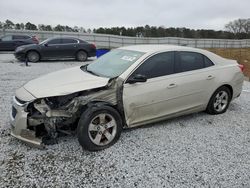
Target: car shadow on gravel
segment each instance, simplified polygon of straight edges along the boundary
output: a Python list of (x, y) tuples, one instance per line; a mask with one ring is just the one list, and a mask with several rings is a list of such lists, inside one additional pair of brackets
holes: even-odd
[[(0, 63), (13, 63), (24, 64), (24, 66), (26, 62), (24, 61), (17, 60), (14, 56), (13, 53), (9, 52), (11, 53), (4, 53), (6, 52), (2, 53), (0, 51)], [(72, 62), (70, 63), (74, 62), (79, 63), (79, 61), (77, 61), (73, 58), (68, 58), (70, 59), (66, 58), (68, 59), (63, 59), (55, 60), (57, 59), (46, 60), (42, 60), (38, 62), (34, 63), (28, 61), (27, 63), (29, 64), (46, 63), (57, 63)], [(89, 63), (93, 62), (96, 58), (94, 57), (90, 57), (92, 58), (89, 58), (84, 62), (81, 63)]]
[(15, 52), (13, 51), (0, 51), (0, 54), (13, 54)]

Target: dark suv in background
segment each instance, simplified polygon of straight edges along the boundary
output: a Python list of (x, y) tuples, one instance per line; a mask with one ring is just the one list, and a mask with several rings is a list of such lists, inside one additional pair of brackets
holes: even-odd
[(96, 56), (96, 46), (80, 39), (71, 37), (58, 37), (56, 38), (50, 38), (44, 41), (39, 44), (36, 44), (21, 46), (16, 49), (14, 54), (17, 59), (21, 61), (27, 60), (31, 62), (37, 62), (41, 60), (46, 60), (51, 59), (55, 60), (62, 59), (73, 58), (79, 61), (86, 61), (88, 57), (92, 57)]
[(38, 39), (34, 36), (24, 35), (19, 34), (17, 35), (6, 35), (1, 37), (0, 40), (0, 50), (5, 51), (13, 51), (19, 46), (30, 44), (37, 44), (39, 43)]

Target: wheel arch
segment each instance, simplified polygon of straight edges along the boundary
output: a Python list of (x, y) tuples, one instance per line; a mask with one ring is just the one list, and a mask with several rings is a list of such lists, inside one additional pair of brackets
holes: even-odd
[(206, 106), (206, 112), (208, 112), (210, 114), (215, 114), (209, 111), (209, 107), (211, 102), (211, 100), (215, 94), (217, 90), (218, 90), (223, 87), (225, 87), (230, 91), (230, 95), (231, 95), (229, 100), (229, 104), (232, 99), (233, 95), (233, 89), (231, 85), (227, 84), (224, 84), (216, 88), (210, 97), (208, 102)]
[(233, 94), (233, 87), (231, 85), (227, 84), (224, 84), (222, 85), (215, 90), (214, 92), (218, 89), (222, 87), (226, 87), (230, 90), (231, 98), (232, 100)]
[(87, 50), (85, 49), (79, 48), (81, 49), (78, 49), (75, 53), (75, 57), (79, 51), (84, 51), (87, 55), (88, 58), (89, 56), (89, 54)]
[(209, 98), (209, 100), (207, 104), (208, 104), (210, 100), (214, 94), (219, 88), (223, 87), (227, 87), (229, 89), (231, 96), (231, 100), (233, 96), (233, 87), (231, 85), (227, 84), (222, 84), (224, 85), (221, 85), (215, 89), (212, 93), (212, 94)]
[(80, 109), (81, 113), (84, 113), (88, 108), (95, 107), (107, 106), (111, 107), (116, 110), (119, 114), (122, 120), (123, 124), (126, 128), (127, 125), (126, 124), (125, 118), (123, 114), (119, 108), (117, 104), (113, 104), (110, 102), (99, 100), (92, 100), (94, 101), (89, 101), (87, 104), (83, 105), (79, 108), (82, 108)]
[(94, 100), (92, 101), (91, 101), (85, 105), (86, 107), (87, 108), (95, 106), (98, 107), (104, 106), (108, 106), (114, 108), (121, 116), (121, 114), (117, 106), (118, 105), (113, 104), (110, 102), (99, 100)]
[(34, 49), (30, 49), (28, 50), (27, 50), (25, 54), (25, 58), (27, 58), (28, 53), (33, 51), (37, 53), (38, 53), (39, 57), (39, 60), (41, 60), (41, 54), (38, 50)]

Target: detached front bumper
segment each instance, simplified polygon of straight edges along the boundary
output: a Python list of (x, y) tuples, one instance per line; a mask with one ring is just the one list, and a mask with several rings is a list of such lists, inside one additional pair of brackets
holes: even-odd
[(27, 118), (28, 114), (25, 110), (28, 104), (27, 102), (19, 101), (18, 100), (16, 97), (13, 97), (12, 111), (11, 112), (10, 116), (12, 129), (11, 131), (11, 135), (16, 138), (22, 141), (31, 146), (34, 146), (40, 148), (44, 148), (44, 146), (42, 143), (42, 139), (37, 138), (34, 131), (31, 130), (26, 127), (28, 127), (27, 122)]

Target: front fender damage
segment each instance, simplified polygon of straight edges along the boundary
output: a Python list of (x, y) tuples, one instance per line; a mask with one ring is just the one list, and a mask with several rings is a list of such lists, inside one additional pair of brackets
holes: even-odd
[(122, 80), (115, 79), (111, 79), (107, 86), (77, 93), (71, 94), (71, 96), (64, 96), (48, 98), (39, 99), (33, 102), (28, 108), (29, 113), (27, 119), (28, 129), (32, 131), (33, 137), (37, 142), (39, 138), (40, 143), (38, 147), (44, 146), (49, 144), (53, 144), (57, 143), (57, 139), (59, 135), (74, 134), (77, 126), (78, 120), (85, 109), (91, 104), (98, 102), (104, 102), (113, 106), (120, 106), (121, 102), (121, 95)]

